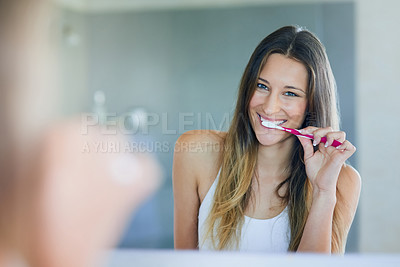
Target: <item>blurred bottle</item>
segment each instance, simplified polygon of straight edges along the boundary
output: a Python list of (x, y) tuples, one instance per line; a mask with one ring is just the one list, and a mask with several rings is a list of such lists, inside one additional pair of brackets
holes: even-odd
[(94, 97), (93, 98), (94, 102), (92, 110), (94, 114), (94, 116), (97, 116), (100, 125), (104, 125), (106, 123), (107, 119), (107, 112), (105, 103), (106, 101), (106, 97), (104, 92), (100, 90), (94, 93)]

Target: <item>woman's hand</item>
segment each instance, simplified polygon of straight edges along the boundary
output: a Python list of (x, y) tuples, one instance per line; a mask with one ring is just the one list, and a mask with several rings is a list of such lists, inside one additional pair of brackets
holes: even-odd
[[(339, 174), (344, 163), (357, 149), (346, 139), (346, 133), (342, 131), (333, 131), (331, 127), (323, 128), (319, 128), (310, 126), (301, 130), (301, 133), (314, 135), (314, 140), (310, 140), (302, 137), (298, 137), (304, 149), (304, 159), (307, 175), (313, 187), (314, 193), (326, 193), (332, 195), (336, 195), (336, 186)], [(336, 148), (331, 145), (334, 140), (336, 140), (342, 143), (342, 145)], [(320, 142), (322, 137), (326, 136), (327, 140), (325, 144)], [(314, 146), (318, 146), (318, 150), (314, 152)]]

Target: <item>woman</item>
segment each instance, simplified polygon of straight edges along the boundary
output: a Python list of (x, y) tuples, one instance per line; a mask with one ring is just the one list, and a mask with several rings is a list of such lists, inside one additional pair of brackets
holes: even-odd
[[(175, 208), (175, 247), (179, 249), (234, 249), (254, 251), (279, 252), (292, 251), (303, 252), (344, 253), (347, 236), (357, 208), (361, 185), (359, 173), (344, 162), (357, 150), (339, 129), (335, 82), (324, 47), (312, 33), (301, 28), (288, 26), (274, 32), (261, 41), (253, 53), (245, 70), (240, 85), (237, 104), (231, 125), (227, 133), (214, 131), (193, 131), (185, 133), (178, 139), (174, 156), (173, 177)], [(314, 134), (314, 140), (300, 138), (283, 131), (264, 127), (263, 120), (290, 128), (301, 129), (302, 133)], [(343, 144), (337, 148), (330, 146), (335, 139)], [(327, 139), (326, 144), (320, 142), (324, 135)]]

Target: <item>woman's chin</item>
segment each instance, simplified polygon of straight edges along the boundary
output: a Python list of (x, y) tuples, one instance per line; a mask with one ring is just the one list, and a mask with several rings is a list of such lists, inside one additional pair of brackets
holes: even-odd
[(259, 136), (261, 135), (256, 135), (258, 141), (261, 146), (265, 146), (266, 147), (282, 144), (291, 137), (289, 136), (284, 134), (282, 135), (278, 134), (276, 135), (265, 135)]
[(276, 137), (271, 138), (259, 137), (257, 135), (257, 139), (260, 145), (265, 146), (272, 146), (277, 144), (281, 142), (282, 140), (282, 138), (279, 138), (275, 136)]

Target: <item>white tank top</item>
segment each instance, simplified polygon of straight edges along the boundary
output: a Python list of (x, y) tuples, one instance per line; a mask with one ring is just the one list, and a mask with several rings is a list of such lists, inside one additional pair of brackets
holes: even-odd
[[(287, 252), (290, 238), (290, 231), (287, 206), (279, 215), (270, 219), (257, 219), (246, 216), (244, 222), (241, 233), (241, 238), (239, 241), (239, 250), (242, 251), (265, 252), (282, 253)], [(219, 179), (219, 173), (206, 195), (199, 208), (198, 223), (198, 230), (199, 250), (212, 250), (214, 249), (210, 238), (204, 239), (207, 230), (206, 221), (212, 207), (215, 190)]]

